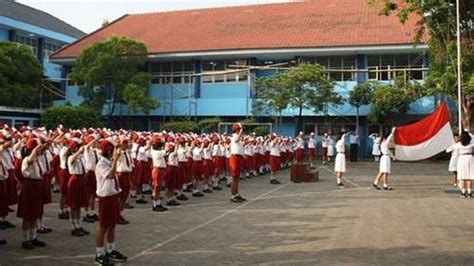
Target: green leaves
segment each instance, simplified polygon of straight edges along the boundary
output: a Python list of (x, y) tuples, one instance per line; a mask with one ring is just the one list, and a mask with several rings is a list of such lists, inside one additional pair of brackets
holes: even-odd
[(39, 87), (41, 83), (42, 73), (42, 68), (37, 59), (26, 46), (10, 42), (0, 42), (0, 105), (31, 108), (37, 108), (39, 104), (40, 91)]
[[(96, 109), (101, 110), (108, 99), (115, 103), (125, 103), (132, 112), (143, 112), (147, 114), (158, 106), (158, 101), (148, 97), (148, 93), (151, 77), (148, 73), (142, 70), (147, 60), (148, 53), (145, 45), (130, 38), (117, 36), (119, 37), (113, 37), (105, 41), (96, 43), (83, 51), (78, 57), (76, 66), (72, 69), (71, 78), (78, 83), (83, 84), (80, 88), (79, 93), (84, 99), (83, 105)], [(113, 107), (110, 112), (114, 111)]]
[(367, 82), (360, 84), (355, 87), (350, 91), (349, 96), (348, 102), (353, 106), (357, 108), (361, 107), (361, 106), (370, 104), (372, 101), (373, 96), (374, 92), (374, 83), (370, 82)]
[(65, 105), (66, 106), (59, 106), (51, 107), (46, 109), (41, 116), (41, 124), (46, 127), (51, 129), (55, 127), (60, 124), (67, 128), (74, 128), (76, 129), (81, 128), (98, 127), (102, 126), (100, 116), (98, 112), (92, 109), (86, 107)]

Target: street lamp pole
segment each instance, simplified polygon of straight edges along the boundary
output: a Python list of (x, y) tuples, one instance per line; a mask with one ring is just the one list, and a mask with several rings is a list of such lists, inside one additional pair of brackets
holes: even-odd
[(461, 55), (461, 42), (460, 21), (460, 7), (459, 0), (456, 0), (456, 9), (457, 31), (457, 70), (458, 102), (458, 126), (459, 134), (461, 134), (462, 130), (462, 101), (461, 96), (462, 98), (461, 87)]

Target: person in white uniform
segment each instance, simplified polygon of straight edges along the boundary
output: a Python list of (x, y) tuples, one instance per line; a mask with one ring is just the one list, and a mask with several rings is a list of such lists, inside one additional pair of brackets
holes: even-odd
[(342, 134), (338, 141), (337, 141), (335, 146), (337, 154), (335, 160), (335, 166), (336, 178), (337, 186), (343, 187), (344, 186), (342, 182), (343, 173), (347, 172), (346, 171), (346, 167), (345, 146), (345, 139), (346, 133)]
[(331, 161), (331, 158), (334, 157), (335, 153), (335, 141), (331, 134), (328, 134), (327, 137), (328, 144), (327, 159), (328, 162)]
[(472, 197), (471, 190), (471, 184), (474, 177), (474, 159), (473, 154), (474, 144), (471, 143), (472, 139), (468, 132), (465, 131), (460, 134), (460, 142), (456, 145), (455, 149), (457, 149), (458, 156), (457, 165), (457, 177), (460, 181), (461, 191), (461, 197), (469, 198)]
[(379, 161), (381, 154), (380, 145), (382, 140), (381, 136), (378, 135), (378, 133), (373, 133), (368, 137), (373, 140), (372, 153), (371, 153), (374, 157), (374, 161), (377, 162)]
[(446, 149), (446, 153), (451, 153), (451, 155), (448, 167), (448, 171), (452, 173), (452, 183), (454, 187), (458, 187), (457, 172), (457, 171), (458, 150), (456, 148), (459, 142), (459, 134), (455, 133), (454, 136), (455, 143)]
[(379, 166), (379, 173), (376, 177), (373, 183), (373, 187), (379, 190), (378, 183), (380, 179), (382, 179), (383, 185), (383, 189), (386, 190), (393, 190), (393, 188), (387, 185), (388, 181), (389, 175), (391, 171), (391, 158), (393, 158), (394, 157), (389, 148), (389, 146), (392, 140), (395, 128), (393, 128), (391, 134), (387, 137), (382, 138), (382, 142), (381, 143), (380, 148), (382, 155), (380, 159)]

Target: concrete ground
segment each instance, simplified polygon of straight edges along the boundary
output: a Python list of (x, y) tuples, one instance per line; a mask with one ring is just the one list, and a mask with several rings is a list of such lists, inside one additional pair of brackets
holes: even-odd
[[(125, 216), (132, 222), (128, 225), (119, 226), (117, 232), (117, 248), (129, 258), (128, 265), (243, 265), (251, 264), (270, 265), (404, 265), (470, 265), (474, 264), (474, 245), (470, 243), (474, 236), (474, 200), (461, 199), (457, 194), (447, 194), (442, 190), (448, 182), (447, 163), (393, 163), (392, 185), (395, 191), (377, 191), (369, 186), (379, 166), (372, 162), (348, 163), (346, 189), (337, 189), (331, 167), (320, 167), (320, 181), (315, 183), (289, 183), (288, 170), (280, 172), (281, 186), (270, 185), (268, 176), (254, 178), (241, 182), (241, 194), (249, 200), (243, 204), (230, 203), (228, 189), (198, 199), (194, 198), (166, 213), (153, 213), (149, 205), (139, 206), (132, 210), (126, 210)], [(40, 239), (48, 243), (48, 247), (27, 251), (20, 249), (21, 233), (17, 217), (8, 219), (16, 224), (18, 228), (0, 231), (0, 235), (8, 239), (8, 245), (0, 247), (0, 265), (91, 265), (94, 258), (94, 234), (81, 238), (71, 237), (68, 222), (56, 218), (57, 204), (50, 204), (46, 209), (47, 224), (55, 231), (47, 235), (40, 235)], [(93, 232), (95, 225), (86, 224), (85, 228)]]

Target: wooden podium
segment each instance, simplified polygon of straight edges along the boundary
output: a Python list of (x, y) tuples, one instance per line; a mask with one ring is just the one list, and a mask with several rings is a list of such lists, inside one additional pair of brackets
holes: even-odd
[(307, 182), (315, 182), (319, 180), (319, 172), (316, 170), (311, 170), (308, 163), (301, 163), (299, 164), (295, 164), (291, 166), (290, 175), (290, 179), (291, 181), (296, 183)]

